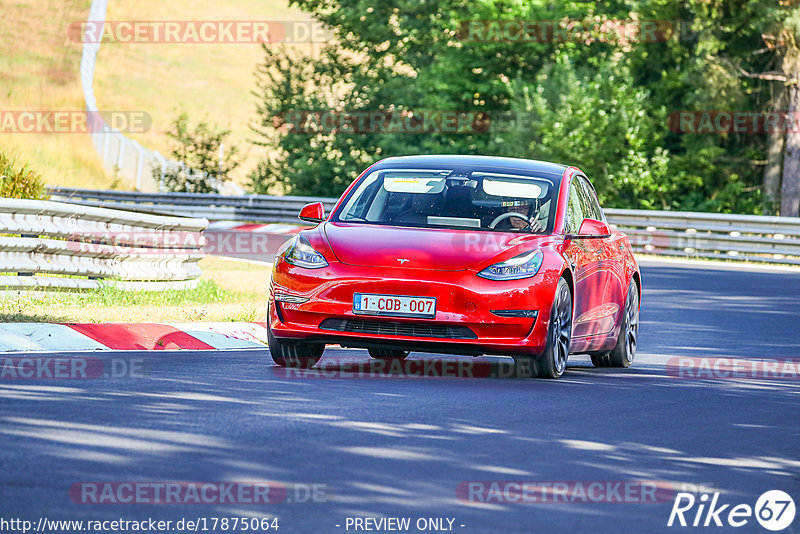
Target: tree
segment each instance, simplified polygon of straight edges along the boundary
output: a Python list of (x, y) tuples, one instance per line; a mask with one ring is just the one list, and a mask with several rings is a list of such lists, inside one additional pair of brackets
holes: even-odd
[[(766, 214), (775, 214), (780, 212), (781, 194), (781, 187), (786, 134), (780, 129), (772, 129), (767, 132), (768, 138), (766, 152), (766, 159), (763, 177), (765, 208)], [(788, 103), (788, 92), (783, 84), (775, 84), (775, 94), (771, 101), (771, 113), (776, 115), (785, 111)]]
[(291, 113), (347, 109), (353, 111), (365, 108), (367, 103), (373, 101), (374, 85), (365, 81), (376, 74), (370, 72), (370, 66), (358, 64), (334, 47), (327, 47), (318, 58), (308, 58), (295, 51), (283, 48), (274, 50), (264, 45), (264, 62), (258, 66), (256, 73), (257, 79), (258, 115), (252, 129), (256, 137), (255, 144), (266, 147), (270, 152), (250, 175), (250, 188), (256, 193), (265, 194), (279, 192), (307, 195), (338, 196), (355, 177), (357, 172), (381, 151), (378, 141), (372, 136), (360, 135), (338, 135), (322, 130), (298, 131), (292, 128)]
[(516, 80), (512, 106), (518, 116), (529, 115), (533, 127), (516, 129), (509, 137), (508, 147), (518, 156), (563, 162), (581, 162), (581, 168), (592, 180), (603, 203), (609, 206), (667, 209), (674, 206), (670, 194), (675, 188), (675, 177), (669, 173), (669, 155), (662, 147), (661, 127), (667, 121), (664, 111), (653, 111), (653, 116), (647, 115), (647, 92), (633, 85), (629, 69), (621, 57), (599, 61), (595, 67), (576, 68), (564, 53), (555, 63), (544, 68), (538, 78), (532, 81)]
[[(783, 151), (782, 174), (780, 193), (780, 214), (786, 216), (800, 217), (800, 47), (797, 42), (800, 38), (800, 11), (796, 6), (793, 10), (776, 9), (772, 8), (768, 12), (775, 20), (772, 24), (775, 32), (762, 35), (767, 49), (773, 52), (780, 69), (776, 71), (752, 73), (737, 65), (740, 72), (744, 77), (780, 83), (772, 110), (773, 114), (786, 113), (781, 129), (773, 128), (769, 133), (767, 152), (768, 158), (764, 176), (764, 185), (768, 192), (768, 199), (775, 203), (780, 165), (780, 156)], [(787, 7), (792, 3), (785, 0), (780, 5)], [(784, 111), (784, 105), (789, 108)]]
[[(670, 110), (730, 110), (758, 113), (787, 111), (783, 99), (785, 82), (775, 82), (769, 75), (781, 70), (783, 48), (774, 46), (776, 39), (796, 16), (797, 0), (687, 0), (681, 3), (670, 0), (652, 0), (643, 4), (642, 18), (686, 21), (683, 35), (664, 43), (646, 44), (633, 50), (633, 70), (640, 84), (652, 89), (654, 98)], [(690, 209), (750, 212), (758, 209), (758, 192), (763, 193), (762, 210), (774, 214), (779, 203), (785, 132), (748, 131), (713, 135), (675, 134), (666, 138), (666, 147), (671, 151), (673, 169), (680, 169), (697, 184), (699, 191), (689, 189), (681, 193)]]
[(781, 63), (782, 73), (778, 81), (783, 81), (787, 86), (789, 95), (788, 116), (791, 126), (787, 128), (783, 166), (783, 175), (781, 191), (781, 215), (795, 217), (800, 216), (800, 49), (797, 42), (800, 37), (800, 12), (795, 9), (790, 18), (786, 18), (785, 25), (780, 34), (783, 38), (782, 45), (784, 49)]
[[(296, 4), (334, 31), (338, 42), (325, 47), (319, 57), (302, 57), (287, 49), (265, 49), (264, 63), (259, 66), (257, 140), (272, 152), (251, 175), (252, 188), (262, 193), (281, 183), (281, 190), (297, 194), (339, 195), (360, 169), (381, 156), (426, 153), (496, 154), (550, 159), (582, 166), (598, 183), (599, 192), (608, 205), (728, 212), (756, 213), (762, 210), (767, 139), (764, 133), (695, 134), (669, 131), (667, 115), (680, 110), (723, 110), (762, 111), (769, 101), (770, 88), (764, 80), (743, 78), (733, 64), (754, 72), (768, 72), (775, 58), (761, 52), (763, 35), (789, 13), (789, 0), (716, 0), (617, 0), (610, 2), (531, 0), (441, 0), (433, 4), (411, 0), (293, 0)], [(501, 116), (508, 113), (531, 118), (524, 129), (489, 129), (464, 132), (390, 133), (341, 133), (312, 128), (297, 128), (284, 119), (287, 112), (317, 110), (406, 113), (422, 110), (440, 110)], [(486, 38), (464, 39), (464, 23), (489, 20), (558, 21), (682, 21), (655, 40), (550, 39), (522, 41)]]
[(170, 192), (217, 193), (224, 182), (229, 179), (229, 174), (241, 163), (236, 157), (238, 153), (238, 146), (229, 146), (223, 155), (221, 154), (225, 139), (229, 136), (230, 130), (221, 129), (201, 121), (193, 129), (190, 125), (188, 114), (182, 111), (171, 123), (171, 128), (166, 133), (172, 141), (171, 156), (181, 164), (163, 169), (153, 169), (153, 176)]
[[(324, 48), (319, 57), (308, 58), (286, 49), (264, 48), (264, 61), (257, 69), (259, 106), (255, 127), (256, 143), (272, 150), (251, 175), (251, 188), (256, 192), (283, 191), (298, 194), (338, 195), (363, 167), (380, 156), (427, 153), (502, 154), (522, 156), (507, 136), (508, 132), (493, 129), (464, 131), (338, 133), (309, 129), (297, 130), (283, 120), (287, 113), (327, 110), (358, 113), (379, 112), (396, 115), (446, 111), (478, 117), (482, 114), (495, 118), (511, 111), (512, 78), (532, 79), (560, 49), (571, 49), (574, 62), (585, 65), (588, 55), (574, 43), (531, 41), (514, 46), (514, 53), (509, 53), (510, 43), (487, 40), (466, 41), (459, 34), (463, 20), (516, 19), (556, 20), (566, 17), (580, 17), (593, 12), (595, 2), (566, 2), (559, 6), (540, 0), (528, 3), (450, 0), (430, 4), (411, 0), (358, 2), (302, 0), (295, 2), (334, 30), (340, 42)], [(592, 52), (610, 54), (614, 46), (599, 44)]]

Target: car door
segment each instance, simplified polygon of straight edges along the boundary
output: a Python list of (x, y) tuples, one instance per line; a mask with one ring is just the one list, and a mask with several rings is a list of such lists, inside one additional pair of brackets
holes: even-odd
[[(624, 266), (619, 248), (624, 246), (621, 234), (613, 231), (609, 237), (592, 239), (596, 271), (594, 278), (596, 300), (589, 305), (586, 315), (583, 319), (586, 324), (586, 335), (593, 336), (606, 334), (612, 331), (622, 310), (624, 284)], [(601, 208), (594, 188), (585, 176), (579, 176), (580, 192), (584, 209), (584, 214), (590, 218), (607, 222), (605, 215)]]
[[(600, 269), (600, 262), (602, 255), (602, 247), (598, 244), (596, 239), (576, 239), (572, 238), (569, 242), (564, 254), (573, 267), (573, 275), (575, 287), (573, 316), (574, 318), (572, 335), (573, 341), (573, 349), (579, 350), (583, 349), (584, 338), (597, 331), (592, 319), (591, 312), (601, 300), (603, 290)], [(592, 218), (591, 206), (587, 201), (580, 175), (575, 175), (570, 185), (566, 217), (566, 234), (577, 234), (582, 221), (586, 218)]]

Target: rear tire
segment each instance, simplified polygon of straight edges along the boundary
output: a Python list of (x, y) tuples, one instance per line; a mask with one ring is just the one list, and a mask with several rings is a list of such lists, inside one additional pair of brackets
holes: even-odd
[(322, 356), (326, 345), (319, 343), (309, 343), (280, 340), (274, 336), (268, 325), (268, 347), (273, 360), (278, 365), (284, 367), (310, 369), (317, 363)]
[(368, 348), (369, 355), (373, 358), (383, 360), (405, 360), (411, 352), (397, 349), (390, 349)]
[(635, 280), (631, 280), (626, 298), (624, 315), (617, 342), (613, 350), (605, 352), (591, 354), (592, 363), (596, 367), (610, 367), (627, 368), (633, 363), (637, 349), (639, 317), (639, 298), (638, 287)]

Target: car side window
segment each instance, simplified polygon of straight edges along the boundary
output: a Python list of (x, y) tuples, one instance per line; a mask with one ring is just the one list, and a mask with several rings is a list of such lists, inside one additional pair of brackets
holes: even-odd
[(596, 218), (587, 188), (588, 187), (583, 177), (579, 176), (576, 179), (579, 199), (582, 209), (585, 218), (595, 219)]
[(591, 218), (596, 220), (605, 221), (605, 217), (601, 208), (594, 189), (586, 177), (580, 176), (581, 190), (581, 198), (584, 209), (584, 214), (586, 218)]
[(571, 182), (569, 191), (568, 202), (566, 217), (566, 233), (577, 233), (584, 218), (583, 206), (580, 197), (580, 183), (576, 176)]

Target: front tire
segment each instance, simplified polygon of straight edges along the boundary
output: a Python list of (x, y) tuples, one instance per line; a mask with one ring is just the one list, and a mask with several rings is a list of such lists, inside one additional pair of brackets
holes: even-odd
[(537, 360), (527, 357), (524, 361), (522, 357), (515, 358), (518, 370), (524, 376), (529, 363), (534, 376), (541, 378), (555, 379), (561, 377), (565, 370), (570, 348), (572, 325), (572, 296), (570, 288), (565, 279), (561, 278), (558, 283), (551, 311), (547, 334), (546, 346), (542, 355)]
[(310, 369), (317, 363), (322, 356), (325, 348), (325, 344), (297, 342), (280, 340), (273, 335), (271, 328), (268, 327), (268, 347), (273, 360), (278, 365), (284, 367)]
[(369, 348), (368, 350), (370, 357), (381, 360), (405, 360), (411, 352), (397, 349), (389, 349)]
[(572, 297), (570, 289), (565, 279), (561, 278), (558, 283), (552, 308), (548, 330), (546, 347), (544, 352), (536, 363), (537, 376), (541, 378), (548, 378), (552, 379), (559, 378), (565, 371), (570, 348), (572, 325)]
[(639, 317), (639, 298), (638, 287), (635, 280), (631, 280), (628, 291), (623, 319), (616, 345), (612, 351), (592, 354), (591, 359), (594, 367), (612, 367), (627, 368), (633, 363), (637, 349)]

